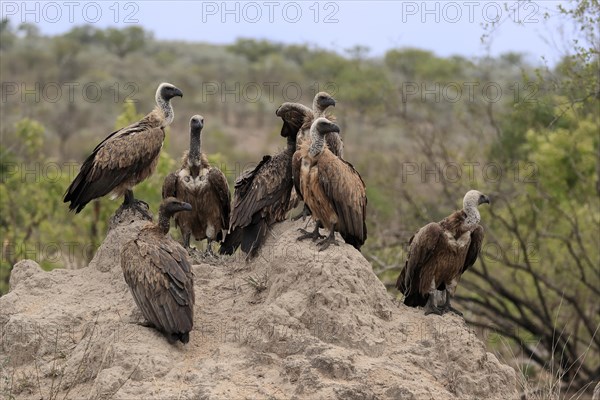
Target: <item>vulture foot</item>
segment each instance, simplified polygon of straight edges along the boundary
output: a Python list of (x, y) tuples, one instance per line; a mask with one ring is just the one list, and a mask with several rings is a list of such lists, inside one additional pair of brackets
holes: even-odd
[(212, 248), (212, 244), (210, 241), (207, 245), (207, 248), (205, 252), (204, 253), (204, 258), (206, 259), (213, 260), (217, 260), (218, 258), (218, 256), (213, 252)]
[(325, 238), (325, 236), (321, 235), (319, 232), (319, 224), (317, 224), (315, 228), (312, 232), (310, 232), (304, 229), (297, 229), (304, 234), (297, 238), (297, 241), (305, 240), (310, 238), (313, 242), (314, 241)]
[(425, 312), (425, 315), (434, 314), (439, 315), (443, 315), (443, 309), (438, 308), (435, 304), (434, 300), (434, 296), (435, 297), (433, 292), (430, 292), (428, 301), (427, 302), (424, 308)]
[(439, 315), (443, 315), (443, 311), (437, 307), (435, 306), (430, 305), (426, 305), (424, 309), (425, 309), (425, 315), (434, 314)]
[(440, 308), (443, 313), (450, 312), (457, 314), (457, 315), (462, 317), (463, 313), (451, 306), (450, 297), (451, 296), (449, 292), (447, 291), (446, 290), (445, 297), (446, 295), (446, 300), (443, 306)]
[(332, 244), (339, 246), (339, 242), (334, 238), (328, 237), (327, 238), (317, 243), (318, 248), (319, 246), (319, 251), (323, 251), (329, 247)]
[[(326, 249), (332, 244), (339, 246), (339, 244), (335, 238), (335, 231), (332, 229), (329, 236), (316, 244), (319, 248), (319, 251), (322, 251)], [(319, 227), (319, 223), (317, 223), (317, 228)]]
[(455, 308), (451, 306), (447, 306), (442, 308), (443, 313), (445, 313), (449, 311), (453, 313), (457, 314), (457, 315), (462, 317), (463, 315), (463, 313)]
[(135, 200), (132, 204), (126, 205), (130, 208), (138, 212), (145, 218), (149, 220), (152, 220), (152, 216), (149, 211), (149, 207), (147, 203), (143, 201), (139, 200)]
[(136, 199), (134, 197), (132, 190), (127, 190), (124, 195), (124, 200), (121, 208), (129, 208), (140, 213), (143, 217), (151, 221), (152, 221), (152, 216), (149, 211), (149, 205), (144, 201)]

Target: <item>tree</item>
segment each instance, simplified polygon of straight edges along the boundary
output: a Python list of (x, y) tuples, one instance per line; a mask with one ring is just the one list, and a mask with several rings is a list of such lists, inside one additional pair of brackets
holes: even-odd
[(591, 385), (600, 375), (600, 305), (596, 299), (600, 296), (599, 281), (600, 201), (598, 187), (600, 168), (600, 149), (598, 109), (600, 105), (598, 63), (599, 59), (597, 26), (600, 22), (600, 6), (598, 1), (571, 1), (572, 8), (559, 7), (560, 12), (579, 23), (585, 40), (576, 39), (573, 45), (574, 53), (566, 57), (551, 71), (538, 70), (535, 79), (525, 77), (522, 84), (534, 84), (539, 91), (535, 101), (521, 102), (497, 119), (490, 110), (490, 118), (498, 133), (498, 142), (491, 147), (490, 155), (505, 168), (513, 171), (512, 178), (492, 185), (497, 199), (490, 209), (491, 218), (487, 224), (488, 251), (483, 254), (480, 266), (465, 276), (457, 298), (473, 312), (468, 322), (510, 338), (531, 362), (551, 372), (562, 384), (552, 385), (546, 396), (559, 397), (564, 390), (591, 391)]
[(122, 59), (131, 53), (143, 49), (146, 45), (147, 41), (151, 38), (151, 34), (147, 32), (142, 28), (138, 26), (134, 26), (123, 29), (109, 28), (104, 31), (99, 31), (98, 34), (99, 40), (104, 42), (108, 50)]

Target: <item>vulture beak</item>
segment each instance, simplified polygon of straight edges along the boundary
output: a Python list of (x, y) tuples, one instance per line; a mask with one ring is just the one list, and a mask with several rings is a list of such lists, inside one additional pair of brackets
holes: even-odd
[(183, 93), (180, 89), (176, 88), (175, 88), (173, 96), (175, 97), (177, 96), (182, 98), (183, 97)]
[(482, 204), (484, 203), (491, 204), (488, 196), (484, 195), (482, 195), (479, 200), (478, 204)]
[(328, 133), (334, 133), (332, 132), (339, 133), (340, 131), (340, 129), (338, 125), (333, 123), (330, 125), (332, 125), (328, 131)]
[(331, 106), (335, 107), (336, 103), (334, 99), (333, 98), (329, 98), (326, 103), (327, 106)]
[(192, 210), (192, 206), (188, 203), (185, 203), (185, 202), (181, 204), (181, 210), (184, 211), (190, 211)]

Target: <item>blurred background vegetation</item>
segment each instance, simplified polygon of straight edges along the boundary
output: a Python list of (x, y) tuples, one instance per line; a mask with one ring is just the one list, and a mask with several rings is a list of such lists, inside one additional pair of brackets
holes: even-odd
[(161, 41), (140, 27), (101, 30), (82, 25), (61, 36), (41, 36), (35, 25), (12, 26), (6, 19), (1, 26), (2, 103), (0, 157), (0, 230), (1, 244), (0, 295), (7, 292), (11, 265), (23, 258), (33, 258), (45, 268), (80, 268), (87, 264), (106, 233), (108, 220), (121, 201), (104, 199), (90, 204), (80, 215), (70, 215), (62, 201), (64, 191), (93, 147), (115, 128), (127, 125), (153, 108), (155, 87), (166, 80), (183, 89), (184, 99), (174, 99), (175, 122), (171, 125), (156, 174), (138, 187), (135, 194), (157, 210), (163, 177), (176, 168), (189, 140), (188, 119), (198, 112), (205, 117), (203, 149), (225, 173), (231, 185), (243, 170), (285, 146), (274, 111), (282, 101), (295, 100), (309, 105), (316, 91), (327, 90), (338, 100), (334, 113), (342, 129), (346, 157), (358, 170), (367, 184), (369, 238), (362, 252), (392, 294), (398, 295), (393, 286), (404, 260), (408, 238), (423, 224), (440, 219), (461, 206), (462, 195), (473, 187), (490, 195), (493, 204), (480, 210), (487, 234), (481, 259), (459, 284), (457, 295), (467, 320), (495, 350), (512, 352), (511, 360), (534, 386), (523, 389), (555, 396), (565, 392), (589, 391), (600, 376), (600, 255), (599, 39), (600, 7), (597, 1), (580, 0), (560, 12), (580, 25), (585, 39), (573, 44), (561, 62), (554, 67), (530, 65), (523, 54), (508, 53), (496, 58), (439, 57), (428, 51), (409, 48), (393, 49), (380, 58), (368, 57), (369, 49), (359, 45), (340, 54), (307, 45), (289, 45), (243, 38), (231, 45)]

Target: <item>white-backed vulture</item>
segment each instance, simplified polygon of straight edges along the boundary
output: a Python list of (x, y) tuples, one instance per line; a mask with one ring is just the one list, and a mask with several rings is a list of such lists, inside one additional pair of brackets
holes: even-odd
[(277, 109), (276, 114), (284, 120), (280, 135), (287, 138), (287, 148), (274, 156), (264, 156), (262, 160), (254, 169), (246, 171), (236, 180), (229, 231), (220, 249), (220, 254), (233, 254), (238, 247), (251, 258), (255, 257), (264, 241), (269, 228), (272, 224), (284, 220), (288, 212), (292, 207), (290, 200), (293, 186), (291, 167), (291, 160), (296, 147), (296, 137), (302, 123), (308, 116), (309, 109), (297, 103), (285, 103)]
[[(297, 147), (292, 159), (292, 173), (294, 181), (294, 187), (296, 195), (300, 200), (303, 200), (300, 184), (300, 171), (302, 154), (300, 150), (304, 142), (310, 143), (310, 129), (315, 119), (325, 116), (325, 111), (331, 106), (335, 106), (337, 102), (326, 92), (319, 92), (314, 96), (312, 107), (312, 118), (307, 118), (298, 133), (297, 138)], [(340, 158), (343, 158), (343, 144), (339, 132), (332, 132), (324, 138), (327, 146), (332, 153)], [(302, 213), (292, 219), (303, 218), (311, 214), (309, 207), (305, 204)]]
[(181, 168), (165, 178), (162, 189), (162, 198), (173, 197), (192, 205), (193, 211), (178, 213), (175, 217), (175, 224), (181, 231), (186, 249), (190, 249), (190, 239), (192, 234), (197, 241), (207, 239), (207, 253), (212, 255), (212, 241), (222, 241), (229, 227), (230, 207), (231, 198), (227, 179), (221, 170), (216, 167), (210, 165), (205, 154), (201, 152), (201, 134), (204, 124), (204, 118), (199, 115), (194, 115), (190, 120), (190, 148), (183, 155)]
[(141, 229), (137, 235), (123, 246), (121, 252), (121, 265), (125, 279), (136, 303), (147, 320), (158, 330), (166, 334), (170, 342), (178, 340), (186, 344), (189, 340), (189, 334), (193, 326), (193, 311), (195, 300), (193, 277), (191, 266), (186, 250), (168, 235), (171, 216), (179, 212), (192, 210), (191, 205), (171, 197), (163, 200), (159, 209), (158, 224), (150, 223)]
[[(489, 198), (477, 190), (470, 190), (463, 198), (463, 209), (455, 212), (438, 223), (430, 223), (418, 230), (414, 236), (410, 239), (408, 255), (403, 269), (397, 281), (396, 286), (404, 295), (404, 303), (411, 307), (424, 306), (426, 315), (432, 313), (440, 315), (448, 311), (463, 315), (450, 305), (450, 297), (454, 292), (460, 276), (470, 267), (474, 264), (480, 252), (484, 235), (483, 227), (479, 225), (480, 217), (478, 206), (483, 203), (490, 203)], [(435, 303), (434, 290), (446, 290), (445, 304), (439, 309)]]
[(64, 202), (70, 202), (69, 209), (78, 213), (92, 200), (110, 194), (112, 199), (124, 195), (124, 205), (138, 208), (143, 214), (147, 215), (146, 209), (141, 208), (134, 198), (132, 188), (150, 176), (154, 171), (156, 167), (165, 136), (165, 128), (173, 122), (174, 114), (170, 100), (176, 96), (183, 97), (182, 91), (169, 83), (161, 83), (155, 94), (156, 108), (139, 121), (112, 133), (98, 145), (83, 163), (78, 174), (65, 193)]
[(367, 200), (365, 186), (359, 174), (351, 164), (334, 155), (325, 145), (325, 136), (339, 131), (338, 126), (325, 118), (321, 117), (315, 120), (311, 127), (311, 139), (310, 144), (305, 142), (300, 150), (302, 155), (300, 177), (300, 183), (305, 202), (312, 212), (316, 225), (315, 230), (311, 233), (305, 232), (299, 239), (311, 238), (315, 240), (320, 237), (318, 230), (321, 224), (330, 231), (330, 235), (319, 243), (320, 250), (324, 250), (332, 243), (337, 245), (334, 235), (335, 231), (339, 232), (346, 242), (359, 250), (367, 237), (367, 230), (365, 219)]

